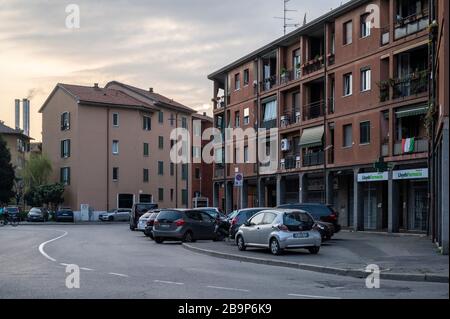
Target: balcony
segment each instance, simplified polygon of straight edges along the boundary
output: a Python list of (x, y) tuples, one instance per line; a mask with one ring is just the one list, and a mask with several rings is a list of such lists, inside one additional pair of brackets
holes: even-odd
[(388, 25), (381, 28), (380, 29), (380, 40), (381, 46), (384, 46), (389, 44), (390, 42), (390, 26)]
[(313, 59), (309, 61), (303, 65), (303, 74), (306, 75), (316, 72), (324, 68), (324, 57), (323, 55), (321, 56), (317, 56)]
[(428, 70), (420, 71), (411, 74), (406, 77), (393, 80), (393, 99), (402, 98), (427, 92), (428, 90)]
[(296, 154), (298, 155), (289, 155), (280, 161), (280, 170), (291, 170), (300, 168), (301, 159), (300, 154)]
[(334, 146), (331, 146), (328, 150), (328, 164), (334, 164)]
[(275, 75), (273, 75), (269, 77), (264, 79), (262, 83), (261, 81), (261, 91), (269, 91), (274, 87), (277, 85), (277, 76)]
[(379, 96), (380, 102), (385, 102), (389, 100), (390, 100), (390, 89), (391, 85), (390, 81), (382, 81), (378, 83), (378, 85), (380, 89), (380, 94)]
[(332, 66), (333, 65), (335, 64), (335, 54), (333, 53), (329, 53), (327, 56), (328, 61), (328, 65)]
[(319, 151), (317, 152), (309, 153), (304, 155), (303, 160), (303, 166), (306, 167), (323, 165), (325, 161), (324, 162), (325, 155), (324, 151)]
[(390, 155), (389, 152), (389, 144), (390, 143), (386, 142), (381, 145), (381, 156), (384, 157), (388, 157)]
[(301, 113), (299, 108), (292, 108), (292, 111), (287, 111), (281, 116), (280, 123), (280, 127), (282, 128), (286, 128), (292, 125), (300, 123), (301, 119)]
[(412, 151), (411, 152), (403, 150), (403, 143), (400, 141), (395, 143), (394, 148), (394, 154), (395, 156), (412, 154), (417, 153), (427, 153), (428, 151), (429, 143), (428, 145), (428, 140), (425, 138), (418, 138), (414, 140), (414, 147)]
[(225, 96), (221, 96), (214, 99), (213, 99), (215, 108), (213, 109), (217, 110), (221, 109), (225, 107)]
[(280, 78), (280, 84), (284, 85), (289, 83), (293, 78), (293, 72), (289, 70), (284, 70), (286, 69), (282, 70)]
[(396, 18), (395, 29), (394, 35), (396, 40), (418, 32), (422, 30), (426, 29), (429, 24), (428, 10), (427, 9), (420, 12), (411, 15), (406, 17), (402, 17), (400, 16)]
[(214, 178), (223, 178), (224, 176), (224, 167), (220, 165), (216, 165), (214, 169)]
[(269, 129), (276, 128), (277, 126), (277, 124), (278, 120), (276, 119), (272, 119), (270, 120), (266, 120), (261, 123), (261, 128)]
[(303, 120), (305, 121), (317, 118), (324, 116), (325, 105), (325, 101), (321, 100), (321, 101), (314, 102), (303, 107)]

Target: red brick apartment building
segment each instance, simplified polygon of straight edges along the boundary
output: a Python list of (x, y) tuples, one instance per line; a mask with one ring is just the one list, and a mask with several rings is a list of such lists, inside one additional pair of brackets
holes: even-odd
[[(359, 230), (387, 230), (394, 233), (402, 230), (423, 232), (430, 231), (429, 196), (429, 157), (430, 145), (425, 123), (429, 122), (430, 106), (430, 62), (429, 45), (434, 11), (439, 13), (439, 31), (445, 15), (448, 19), (448, 3), (444, 1), (424, 0), (381, 0), (375, 1), (353, 0), (209, 75), (214, 84), (214, 125), (220, 129), (231, 127), (279, 128), (280, 157), (277, 174), (265, 174), (260, 164), (216, 164), (214, 168), (214, 202), (228, 211), (241, 206), (274, 206), (278, 204), (301, 202), (319, 202), (332, 204), (339, 213), (341, 224)], [(445, 31), (441, 48), (441, 72), (437, 85), (441, 93), (442, 116), (448, 118), (448, 90), (443, 90), (445, 79), (443, 66), (448, 60), (448, 36)], [(238, 204), (238, 190), (232, 185), (236, 171), (244, 174), (243, 198)], [(377, 161), (380, 167), (387, 163), (389, 168), (385, 171), (373, 169)], [(218, 156), (225, 157), (226, 150), (222, 149)], [(448, 244), (448, 209), (447, 205), (447, 240)]]

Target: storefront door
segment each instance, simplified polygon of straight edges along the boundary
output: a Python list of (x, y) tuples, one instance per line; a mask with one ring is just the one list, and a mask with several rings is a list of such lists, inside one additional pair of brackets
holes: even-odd
[(422, 183), (411, 183), (410, 200), (409, 208), (408, 212), (409, 230), (418, 231), (427, 231), (428, 207), (428, 188), (426, 184)]
[(364, 229), (369, 230), (377, 230), (377, 189), (375, 183), (366, 183), (364, 189)]

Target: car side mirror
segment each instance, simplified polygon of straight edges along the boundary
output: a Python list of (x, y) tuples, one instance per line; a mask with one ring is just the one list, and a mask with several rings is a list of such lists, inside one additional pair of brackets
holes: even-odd
[(252, 224), (248, 221), (247, 221), (243, 224), (247, 227), (250, 227), (251, 225)]

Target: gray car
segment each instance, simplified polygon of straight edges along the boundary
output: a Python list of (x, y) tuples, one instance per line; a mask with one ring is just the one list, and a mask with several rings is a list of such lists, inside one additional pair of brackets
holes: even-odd
[(112, 210), (105, 213), (101, 213), (99, 216), (99, 220), (104, 221), (129, 221), (130, 219), (131, 209), (114, 209), (116, 210)]
[(299, 210), (281, 209), (265, 210), (255, 215), (243, 225), (241, 226), (236, 235), (236, 243), (239, 250), (244, 251), (248, 247), (257, 247), (270, 249), (271, 253), (275, 255), (280, 255), (284, 249), (290, 249), (303, 248), (308, 249), (311, 254), (318, 254), (321, 244), (321, 236), (319, 232), (313, 229), (314, 224), (314, 220), (310, 214), (304, 211)]
[(197, 240), (216, 240), (217, 236), (214, 231), (215, 229), (215, 219), (209, 214), (203, 211), (186, 209), (171, 209), (167, 210), (161, 210), (154, 222), (153, 229), (153, 235), (156, 243), (162, 243), (166, 240), (174, 240), (186, 242), (193, 242)]

